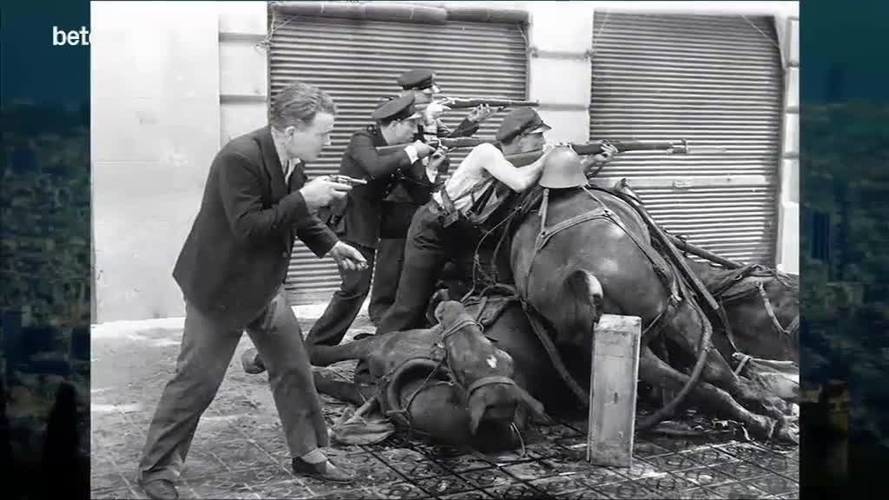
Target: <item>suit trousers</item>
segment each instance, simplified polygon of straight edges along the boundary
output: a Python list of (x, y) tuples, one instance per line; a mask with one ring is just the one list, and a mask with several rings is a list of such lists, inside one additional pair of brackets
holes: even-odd
[[(215, 397), (241, 337), (242, 331), (221, 326), (214, 318), (186, 302), (186, 317), (181, 347), (173, 378), (165, 386), (147, 434), (147, 441), (138, 467), (141, 480), (164, 479), (174, 481), (178, 479), (201, 416)], [(286, 300), (282, 289), (259, 316), (245, 328), (268, 369), (271, 389), (290, 453), (294, 457), (299, 457), (317, 448), (329, 446), (328, 432), (299, 324)]]
[(306, 338), (306, 346), (310, 353), (313, 347), (317, 345), (334, 346), (340, 343), (355, 320), (370, 290), (372, 273), (374, 269), (375, 249), (356, 244), (352, 242), (346, 242), (359, 251), (366, 260), (368, 265), (366, 269), (358, 271), (346, 271), (340, 270), (341, 282), (340, 289), (335, 292), (330, 302), (321, 317), (315, 322)]
[(390, 308), (379, 324), (377, 334), (424, 327), (427, 307), (446, 262), (453, 260), (460, 276), (471, 281), (472, 275), (474, 252), (480, 237), (479, 231), (463, 218), (446, 228), (442, 224), (443, 211), (435, 201), (430, 201), (416, 212), (410, 227), (404, 252), (404, 262), (397, 289), (395, 302)]
[(378, 242), (376, 265), (374, 271), (368, 313), (372, 323), (377, 326), (390, 307), (394, 304), (400, 275), (403, 267), (406, 239), (384, 238)]

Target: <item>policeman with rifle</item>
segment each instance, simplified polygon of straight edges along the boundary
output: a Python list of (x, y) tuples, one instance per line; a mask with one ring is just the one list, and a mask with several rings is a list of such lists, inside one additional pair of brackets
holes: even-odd
[[(545, 144), (544, 133), (551, 129), (531, 107), (517, 107), (505, 117), (496, 135), (497, 144), (483, 143), (473, 148), (443, 187), (432, 195), (432, 199), (418, 210), (411, 223), (405, 248), (405, 261), (397, 289), (395, 302), (380, 322), (376, 333), (383, 333), (422, 327), (428, 302), (433, 293), (437, 277), (446, 263), (453, 260), (463, 277), (471, 279), (474, 253), (482, 234), (480, 227), (512, 192), (522, 192), (535, 185), (546, 162), (550, 146)], [(511, 163), (510, 157), (523, 154), (537, 157), (521, 168)], [(610, 160), (617, 150), (612, 146), (606, 145), (605, 150), (592, 161), (604, 163)]]
[[(404, 256), (405, 240), (412, 218), (417, 209), (428, 201), (437, 184), (427, 189), (397, 172), (392, 178), (382, 203), (382, 222), (377, 250), (377, 262), (368, 310), (371, 321), (376, 325), (394, 301)], [(401, 96), (412, 96), (417, 107), (422, 114), (414, 139), (427, 143), (437, 148), (439, 138), (469, 137), (477, 132), (480, 124), (491, 116), (492, 111), (487, 105), (478, 105), (453, 131), (444, 125), (439, 116), (449, 109), (434, 98), (441, 90), (435, 81), (435, 73), (428, 69), (415, 69), (402, 74), (397, 81), (402, 90)], [(440, 174), (447, 173), (448, 164), (446, 159), (439, 164)], [(463, 101), (460, 106), (467, 105)]]

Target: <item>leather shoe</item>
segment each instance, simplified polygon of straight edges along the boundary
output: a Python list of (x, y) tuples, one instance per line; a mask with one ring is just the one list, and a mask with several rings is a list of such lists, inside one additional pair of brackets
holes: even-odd
[(324, 481), (343, 482), (350, 482), (355, 479), (352, 475), (337, 467), (329, 460), (315, 464), (311, 464), (299, 458), (292, 458), (292, 467), (294, 474), (301, 475), (307, 475)]
[(262, 373), (266, 369), (255, 348), (249, 348), (242, 353), (241, 360), (242, 366), (245, 372), (249, 374), (257, 374)]
[(178, 491), (170, 480), (164, 479), (155, 479), (144, 482), (140, 482), (140, 485), (143, 489), (148, 497), (154, 500), (178, 500), (179, 498)]

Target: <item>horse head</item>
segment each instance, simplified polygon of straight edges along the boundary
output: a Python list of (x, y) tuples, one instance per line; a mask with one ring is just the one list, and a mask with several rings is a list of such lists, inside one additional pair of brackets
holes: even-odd
[[(760, 265), (750, 265), (735, 269), (726, 269), (709, 264), (686, 259), (692, 269), (723, 307), (728, 323), (728, 330), (721, 328), (719, 333), (731, 337), (731, 341), (740, 352), (759, 358), (783, 361), (799, 362), (799, 277)], [(733, 356), (733, 348), (726, 339), (716, 343), (725, 356)], [(723, 326), (719, 320), (713, 326)]]
[(442, 343), (445, 350), (448, 366), (457, 382), (466, 390), (471, 432), (474, 436), (483, 423), (508, 427), (524, 418), (522, 408), (529, 410), (540, 419), (546, 420), (542, 404), (514, 382), (514, 362), (510, 355), (495, 346), (483, 333), (481, 328), (459, 302), (446, 300), (439, 303), (434, 310), (442, 330)]

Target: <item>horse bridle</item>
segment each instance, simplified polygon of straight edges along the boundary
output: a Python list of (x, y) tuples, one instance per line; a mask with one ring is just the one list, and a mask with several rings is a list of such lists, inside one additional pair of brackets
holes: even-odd
[[(721, 297), (727, 292), (739, 284), (743, 279), (748, 277), (757, 278), (763, 278), (764, 276), (753, 274), (757, 271), (765, 271), (768, 277), (774, 277), (783, 287), (792, 288), (781, 277), (779, 271), (774, 271), (759, 265), (752, 265), (726, 285), (714, 293), (714, 297), (718, 297), (721, 303), (736, 301), (746, 297), (755, 291), (753, 289), (730, 297)], [(769, 316), (776, 331), (782, 334), (792, 336), (798, 334), (800, 319), (799, 313), (797, 313), (791, 322), (785, 328), (780, 322), (777, 316), (763, 284), (763, 280), (757, 280), (755, 288)]]
[[(472, 325), (479, 326), (476, 320), (471, 318), (466, 318), (456, 322), (441, 332), (439, 340), (434, 344), (427, 357), (411, 358), (400, 364), (383, 377), (387, 382), (391, 382), (394, 375), (398, 374), (409, 364), (421, 361), (427, 361), (435, 363), (425, 380), (411, 395), (403, 408), (398, 408), (394, 405), (394, 401), (388, 401), (394, 408), (386, 412), (388, 416), (397, 418), (411, 428), (410, 409), (417, 395), (430, 386), (440, 384), (455, 385), (464, 391), (464, 400), (467, 404), (471, 395), (477, 390), (484, 386), (500, 384), (517, 386), (513, 380), (504, 376), (494, 376), (482, 377), (466, 387), (451, 365), (445, 343), (449, 337), (463, 328)], [(432, 376), (443, 371), (449, 381), (438, 380), (430, 385)], [(435, 349), (440, 349), (444, 353), (436, 360)], [(394, 399), (387, 396), (387, 400)]]

